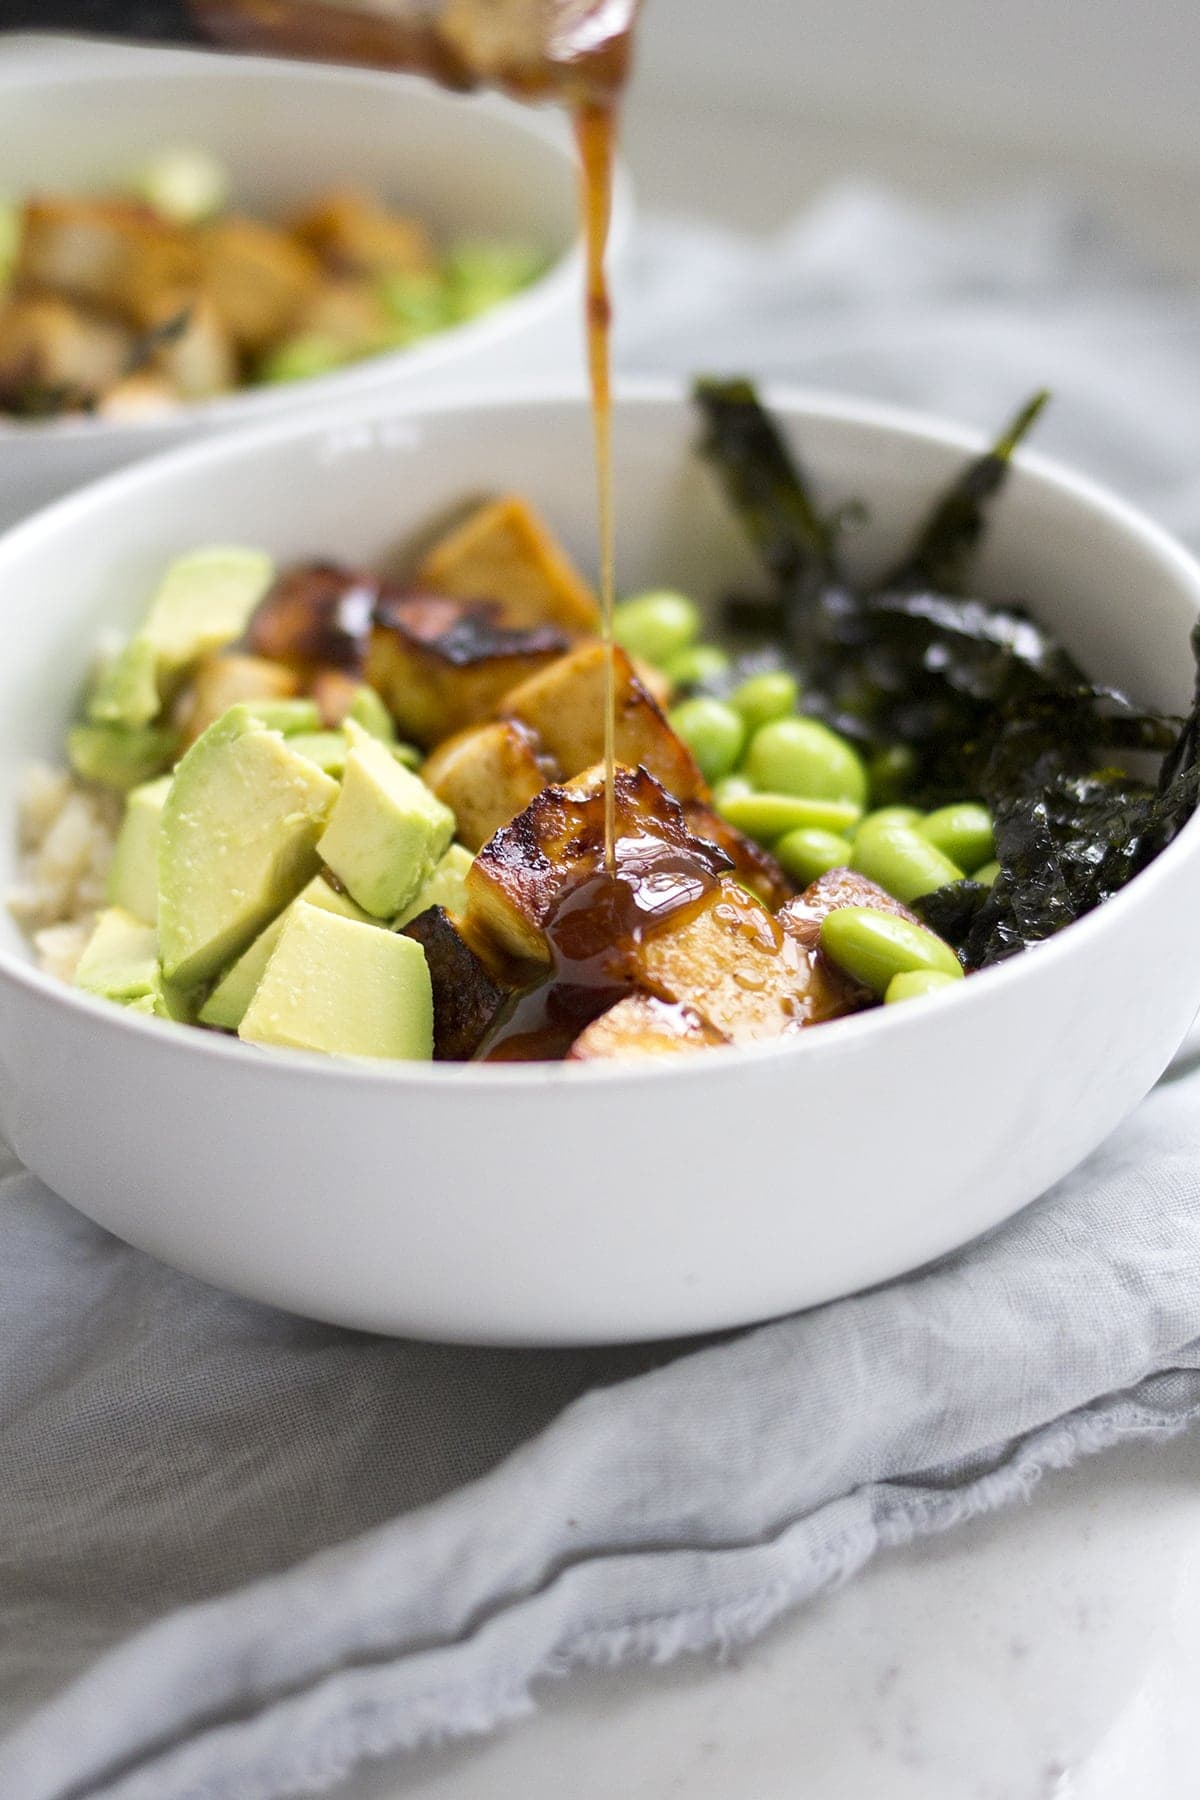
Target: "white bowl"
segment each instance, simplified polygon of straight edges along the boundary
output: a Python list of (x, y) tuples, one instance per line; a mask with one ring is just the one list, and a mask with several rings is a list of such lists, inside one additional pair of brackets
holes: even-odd
[[(368, 359), (324, 377), (243, 390), (136, 423), (76, 418), (34, 424), (0, 420), (0, 527), (102, 473), (208, 432), (306, 407), (446, 393), (457, 387), (563, 370), (580, 354), (581, 281), (575, 163), (569, 135), (558, 118), (489, 96), (455, 97), (417, 79), (311, 65), (182, 52), (35, 41), (0, 56), (0, 184), (5, 197), (54, 188), (72, 192), (109, 190), (164, 145), (201, 146), (214, 152), (230, 169), (235, 203), (274, 217), (324, 186), (360, 186), (410, 208), (443, 235), (511, 236), (546, 248), (549, 270), (526, 291), (473, 321), (398, 351)], [(613, 245), (624, 242), (629, 216), (628, 187), (623, 175), (617, 182)]]
[[(932, 1001), (823, 1024), (787, 1044), (655, 1066), (353, 1066), (249, 1049), (236, 1041), (134, 1017), (38, 974), (14, 925), (0, 926), (0, 1121), (20, 1155), (51, 1187), (120, 1236), (207, 1280), (300, 1312), (373, 1330), (513, 1343), (633, 1339), (732, 1326), (851, 1291), (922, 1263), (1012, 1214), (1087, 1155), (1152, 1085), (1185, 1033), (1200, 994), (1200, 819), (1124, 892), (1055, 940)], [(183, 549), (217, 539), (261, 544), (280, 557), (382, 558), (406, 530), (463, 493), (504, 483), (534, 496), (586, 566), (595, 562), (589, 419), (582, 397), (553, 394), (339, 426), (287, 422), (133, 468), (53, 507), (0, 540), (0, 883), (12, 869), (15, 785), (30, 757), (57, 757), (99, 626), (132, 624), (162, 564)], [(1035, 457), (1022, 457), (997, 512), (980, 579), (984, 591), (1025, 596), (1098, 678), (1119, 680), (1145, 702), (1182, 709), (1190, 693), (1187, 633), (1200, 607), (1200, 566), (1121, 502)], [(707, 599), (749, 567), (723, 504), (693, 454), (694, 414), (674, 389), (626, 395), (615, 418), (621, 583), (678, 583)], [(858, 545), (866, 565), (896, 551), (922, 505), (976, 441), (946, 426), (868, 406), (778, 394), (773, 401), (828, 495), (869, 497), (874, 519)]]

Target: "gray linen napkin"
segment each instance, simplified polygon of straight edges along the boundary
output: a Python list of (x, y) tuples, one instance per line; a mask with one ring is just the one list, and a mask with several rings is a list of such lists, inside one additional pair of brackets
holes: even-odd
[[(328, 1787), (363, 1757), (485, 1730), (528, 1709), (537, 1676), (632, 1657), (656, 1660), (739, 1641), (885, 1547), (953, 1524), (1031, 1491), (1041, 1474), (1128, 1435), (1169, 1434), (1200, 1414), (1200, 1059), (1186, 1059), (1085, 1167), (988, 1239), (902, 1282), (709, 1345), (522, 1354), (377, 1340), (299, 1321), (219, 1295), (119, 1245), (11, 1167), (0, 1182), (0, 1793), (8, 1800), (266, 1800)], [(1062, 396), (1047, 438), (1200, 540), (1200, 301), (1149, 281), (1064, 207), (1038, 200), (990, 217), (936, 221), (870, 194), (842, 194), (767, 248), (677, 226), (646, 230), (627, 299), (626, 366), (743, 366), (913, 400), (992, 423), (1025, 391), (1048, 380)]]

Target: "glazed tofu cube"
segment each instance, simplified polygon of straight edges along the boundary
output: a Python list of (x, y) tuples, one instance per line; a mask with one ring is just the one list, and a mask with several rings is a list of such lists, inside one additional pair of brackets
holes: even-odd
[[(543, 930), (563, 889), (600, 868), (604, 850), (604, 804), (602, 772), (592, 769), (572, 783), (544, 788), (525, 810), (504, 827), (479, 851), (467, 877), (467, 924), (472, 940), (494, 945), (502, 954), (526, 961), (547, 963), (550, 957)], [(717, 871), (727, 865), (721, 853), (691, 837), (681, 807), (644, 769), (617, 768), (615, 794), (617, 838), (648, 836), (694, 853), (702, 865)]]
[(421, 274), (436, 268), (436, 256), (431, 238), (420, 220), (390, 211), (370, 196), (347, 190), (321, 194), (291, 220), (291, 232), (335, 272), (367, 276)]
[(416, 573), (416, 582), (431, 591), (471, 600), (489, 600), (500, 604), (500, 622), (519, 628), (553, 625), (572, 635), (591, 634), (599, 628), (599, 613), (595, 596), (539, 515), (519, 496), (507, 496), (483, 504), (429, 550)]
[(183, 401), (200, 400), (231, 390), (238, 382), (238, 365), (234, 346), (211, 300), (196, 291), (188, 296), (164, 297), (147, 322), (147, 329), (160, 335), (151, 355), (151, 367), (166, 379), (176, 396)]
[(695, 835), (717, 844), (730, 858), (733, 874), (774, 912), (796, 894), (795, 886), (769, 852), (745, 836), (702, 801), (688, 801), (684, 808), (690, 829)]
[(202, 235), (202, 269), (204, 288), (222, 324), (239, 351), (255, 356), (287, 332), (318, 286), (321, 268), (312, 253), (284, 232), (253, 219), (232, 214), (213, 223)]
[(566, 642), (553, 628), (516, 629), (502, 623), (486, 603), (467, 603), (438, 595), (404, 594), (380, 598), (365, 674), (387, 703), (403, 733), (426, 747), (492, 714), (509, 690), (559, 658)]
[(15, 278), (19, 287), (48, 291), (115, 314), (141, 327), (149, 323), (165, 295), (177, 295), (193, 289), (198, 275), (199, 254), (190, 235), (135, 203), (83, 197), (48, 196), (29, 200), (24, 209)]
[(770, 1041), (793, 1033), (812, 1020), (812, 960), (799, 942), (785, 931), (761, 904), (729, 877), (704, 903), (644, 939), (638, 957), (640, 983), (662, 1000), (690, 1006), (711, 1026), (735, 1044)]
[(351, 278), (326, 278), (321, 282), (292, 321), (290, 332), (295, 335), (321, 337), (340, 347), (349, 355), (360, 355), (384, 346), (394, 331), (394, 322), (371, 281)]
[[(599, 762), (604, 755), (605, 649), (599, 642), (582, 644), (505, 696), (502, 711), (532, 729), (545, 750), (569, 778)], [(696, 762), (637, 677), (628, 656), (619, 647), (615, 650), (616, 758), (627, 767), (644, 766), (676, 799), (706, 799), (707, 789)]]
[(466, 940), (457, 924), (442, 906), (428, 908), (404, 927), (404, 934), (419, 943), (424, 951), (432, 985), (434, 1017), (433, 1055), (435, 1060), (470, 1060), (512, 993)]
[(593, 1022), (579, 1035), (567, 1056), (567, 1061), (582, 1062), (688, 1054), (725, 1045), (730, 1040), (689, 1006), (668, 1003), (641, 992), (624, 998)]
[(17, 411), (75, 409), (95, 400), (120, 381), (128, 362), (132, 340), (125, 328), (87, 315), (66, 301), (50, 297), (17, 298), (0, 309), (0, 404)]
[(300, 683), (294, 671), (262, 658), (234, 653), (207, 655), (198, 664), (192, 680), (176, 702), (175, 715), (181, 727), (185, 746), (193, 742), (232, 706), (240, 703), (290, 698), (298, 694)]
[(531, 734), (515, 721), (504, 720), (470, 728), (441, 743), (422, 767), (422, 779), (456, 816), (458, 840), (474, 851), (479, 849), (533, 800), (558, 772), (541, 758)]

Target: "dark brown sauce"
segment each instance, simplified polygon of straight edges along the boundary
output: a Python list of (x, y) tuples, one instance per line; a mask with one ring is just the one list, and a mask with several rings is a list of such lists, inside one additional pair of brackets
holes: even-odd
[(578, 106), (575, 121), (580, 156), (586, 265), (585, 310), (587, 362), (591, 391), (598, 508), (601, 628), (605, 651), (605, 712), (604, 727), (605, 865), (611, 874), (616, 869), (615, 806), (616, 681), (613, 630), (615, 595), (615, 531), (612, 479), (611, 306), (607, 277), (606, 256), (611, 212), (616, 113), (612, 102)]
[(552, 958), (550, 971), (539, 984), (518, 997), (480, 1050), (480, 1061), (561, 1060), (581, 1032), (595, 1019), (638, 987), (636, 949), (649, 935), (701, 906), (717, 889), (720, 880), (707, 859), (687, 848), (644, 835), (618, 838), (614, 846), (613, 867), (601, 866), (565, 887), (543, 928)]

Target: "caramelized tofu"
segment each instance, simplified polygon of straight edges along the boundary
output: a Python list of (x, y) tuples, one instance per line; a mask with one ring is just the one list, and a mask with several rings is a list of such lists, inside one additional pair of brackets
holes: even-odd
[(728, 856), (737, 879), (774, 912), (795, 895), (795, 886), (769, 852), (745, 836), (707, 805), (699, 801), (688, 801), (684, 808), (689, 827), (695, 835), (717, 844)]
[(381, 694), (404, 733), (425, 748), (490, 715), (512, 688), (557, 660), (565, 646), (563, 634), (552, 628), (516, 629), (501, 622), (493, 606), (479, 602), (469, 603), (436, 594), (385, 595), (378, 603), (365, 677)]
[(507, 496), (483, 504), (431, 548), (418, 569), (415, 581), (431, 591), (470, 600), (491, 600), (500, 606), (499, 622), (515, 628), (554, 626), (571, 635), (593, 634), (599, 629), (599, 613), (596, 598), (550, 531), (530, 505), (518, 496)]
[(730, 1040), (689, 1006), (668, 1003), (641, 992), (627, 996), (593, 1022), (576, 1039), (565, 1060), (576, 1062), (642, 1058), (695, 1053), (727, 1044)]
[(193, 742), (232, 706), (240, 703), (289, 698), (298, 693), (300, 682), (294, 673), (278, 664), (258, 657), (228, 653), (205, 656), (198, 664), (193, 678), (176, 703), (175, 716), (182, 729), (184, 747)]
[(119, 316), (141, 327), (151, 323), (164, 294), (184, 294), (194, 289), (199, 273), (199, 257), (192, 236), (148, 209), (132, 202), (84, 197), (47, 196), (26, 202), (14, 280), (20, 288), (49, 291)]
[(469, 1061), (510, 997), (510, 990), (499, 981), (482, 958), (474, 951), (444, 908), (435, 905), (405, 925), (403, 934), (417, 941), (424, 950), (432, 984), (434, 1015), (434, 1060)]
[(0, 308), (0, 405), (18, 412), (37, 412), (40, 398), (60, 397), (67, 408), (86, 406), (119, 381), (129, 361), (133, 336), (120, 325), (89, 316), (64, 300), (48, 297), (21, 297)]
[(324, 279), (303, 306), (291, 324), (292, 334), (316, 336), (342, 348), (347, 354), (356, 355), (384, 346), (395, 334), (395, 323), (372, 282), (342, 277)]
[[(604, 755), (605, 651), (601, 643), (582, 644), (504, 696), (502, 711), (532, 729), (546, 752), (569, 778), (598, 763)], [(695, 760), (637, 677), (628, 656), (619, 647), (615, 650), (616, 760), (630, 768), (642, 766), (675, 797), (682, 801), (707, 798), (707, 789)]]
[(475, 852), (532, 802), (557, 772), (540, 758), (532, 733), (515, 721), (504, 720), (470, 728), (441, 743), (422, 767), (422, 780), (455, 814), (458, 840)]
[(646, 938), (640, 947), (638, 965), (641, 985), (665, 1001), (688, 1005), (729, 1041), (740, 1044), (769, 1041), (791, 1034), (813, 1020), (813, 971), (810, 957), (762, 905), (728, 877), (701, 906)]
[(201, 400), (236, 387), (239, 373), (235, 348), (210, 299), (196, 292), (188, 296), (164, 297), (151, 311), (146, 327), (164, 334), (151, 355), (152, 368), (166, 378), (180, 401)]
[[(570, 784), (548, 787), (479, 851), (467, 877), (467, 924), (473, 940), (495, 945), (502, 953), (529, 962), (547, 964), (551, 958), (543, 931), (564, 888), (594, 872), (602, 863), (604, 843), (604, 805), (602, 776), (594, 769)], [(711, 864), (715, 852), (691, 836), (681, 807), (644, 769), (617, 768), (615, 791), (617, 838), (647, 837), (692, 851)]]
[(319, 284), (320, 266), (313, 254), (282, 231), (248, 217), (232, 214), (213, 223), (202, 236), (202, 269), (204, 288), (222, 324), (239, 351), (255, 356), (288, 331)]
[(281, 573), (255, 611), (245, 637), (254, 653), (305, 671), (318, 668), (343, 671), (357, 679), (366, 658), (380, 586), (375, 577), (330, 563), (321, 562), (296, 566)]
[(344, 274), (374, 277), (391, 274), (407, 275), (430, 273), (437, 267), (433, 244), (422, 222), (408, 216), (391, 212), (371, 197), (348, 189), (319, 195), (291, 220), (291, 232), (331, 269)]

